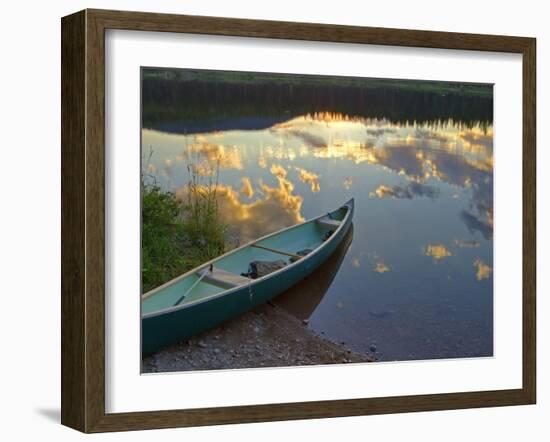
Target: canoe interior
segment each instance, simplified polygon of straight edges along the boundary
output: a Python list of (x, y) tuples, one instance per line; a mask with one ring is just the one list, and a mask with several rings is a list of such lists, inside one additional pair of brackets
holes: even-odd
[[(172, 307), (185, 293), (185, 297), (178, 305), (182, 305), (206, 298), (227, 290), (227, 288), (217, 286), (202, 280), (196, 283), (200, 276), (199, 271), (207, 267), (202, 266), (183, 278), (178, 278), (142, 299), (142, 315), (160, 311)], [(304, 249), (314, 250), (322, 244), (327, 231), (335, 228), (322, 224), (314, 219), (259, 240), (254, 243), (260, 246), (278, 250), (293, 254)], [(267, 261), (284, 260), (288, 265), (291, 257), (249, 245), (214, 260), (213, 264), (217, 268), (239, 275), (248, 271), (250, 262), (258, 260)], [(330, 219), (339, 221), (343, 220), (349, 208), (345, 206), (330, 213)]]

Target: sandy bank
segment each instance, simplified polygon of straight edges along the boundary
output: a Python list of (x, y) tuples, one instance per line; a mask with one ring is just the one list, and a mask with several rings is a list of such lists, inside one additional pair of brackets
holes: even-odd
[(372, 357), (355, 353), (340, 345), (327, 340), (310, 331), (302, 321), (291, 315), (282, 308), (272, 303), (266, 303), (247, 313), (227, 322), (216, 328), (191, 339), (166, 348), (142, 360), (142, 369), (143, 373), (242, 368), (312, 365), (373, 361)]

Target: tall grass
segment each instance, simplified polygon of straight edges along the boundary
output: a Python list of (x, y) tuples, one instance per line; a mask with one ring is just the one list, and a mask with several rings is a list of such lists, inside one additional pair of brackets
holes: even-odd
[[(147, 167), (142, 168), (141, 181), (142, 207), (142, 292), (144, 293), (225, 252), (225, 227), (221, 221), (218, 208), (217, 193), (219, 170), (218, 164), (213, 174), (202, 176), (194, 165), (190, 164), (187, 169), (191, 178), (186, 186), (183, 198), (178, 198), (174, 192), (163, 190), (157, 183), (154, 175), (147, 173)], [(152, 149), (147, 160), (151, 161)]]
[(180, 210), (180, 204), (173, 193), (164, 191), (156, 185), (148, 184), (142, 187), (142, 290), (145, 292), (171, 279), (193, 267), (195, 261), (185, 248), (186, 238), (184, 226), (179, 217)]
[(186, 232), (202, 258), (206, 261), (221, 254), (225, 251), (225, 235), (226, 227), (221, 221), (219, 211), (217, 194), (219, 179), (219, 160), (212, 171), (205, 175), (201, 175), (195, 164), (189, 164), (187, 168), (190, 178), (186, 190), (186, 200), (183, 212), (183, 220)]

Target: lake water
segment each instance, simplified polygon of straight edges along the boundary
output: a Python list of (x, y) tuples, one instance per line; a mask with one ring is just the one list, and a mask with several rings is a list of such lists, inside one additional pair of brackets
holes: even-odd
[(237, 245), (334, 209), (354, 196), (356, 205), (353, 230), (346, 242), (327, 265), (290, 294), (281, 295), (279, 302), (302, 319), (307, 319), (311, 329), (356, 351), (372, 353), (380, 360), (397, 360), (489, 356), (493, 353), (493, 243), (493, 132), (491, 123), (434, 119), (417, 123), (395, 122), (382, 118), (325, 111), (253, 118), (240, 116), (187, 120), (160, 119), (142, 130), (142, 148), (148, 170), (160, 186), (182, 196), (189, 178), (188, 167), (191, 163), (203, 177), (218, 168), (219, 211), (228, 228), (229, 242)]

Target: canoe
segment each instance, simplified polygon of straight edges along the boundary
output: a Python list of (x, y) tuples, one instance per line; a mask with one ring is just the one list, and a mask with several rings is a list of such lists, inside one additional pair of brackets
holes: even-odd
[[(142, 295), (141, 309), (142, 321), (142, 357), (155, 352), (162, 347), (185, 339), (212, 328), (265, 302), (284, 292), (310, 274), (330, 257), (344, 239), (351, 225), (354, 211), (354, 200), (351, 199), (336, 210), (260, 238), (220, 256)], [(259, 263), (277, 263), (278, 267), (269, 273), (256, 276), (251, 270)]]

